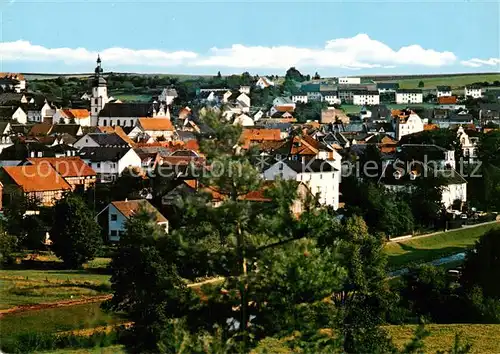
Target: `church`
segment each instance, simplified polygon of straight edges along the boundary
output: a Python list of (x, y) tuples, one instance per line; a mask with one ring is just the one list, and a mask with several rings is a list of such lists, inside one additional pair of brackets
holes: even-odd
[(132, 103), (122, 103), (111, 100), (107, 91), (107, 83), (103, 75), (103, 70), (101, 64), (101, 59), (98, 55), (97, 64), (93, 77), (91, 79), (92, 83), (91, 112), (91, 125), (96, 126), (108, 126), (135, 127), (140, 118), (163, 118), (170, 119), (170, 114), (168, 106), (166, 102)]

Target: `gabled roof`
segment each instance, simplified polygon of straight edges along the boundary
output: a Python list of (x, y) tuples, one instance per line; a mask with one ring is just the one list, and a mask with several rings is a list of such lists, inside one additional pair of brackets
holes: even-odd
[(142, 130), (149, 131), (174, 131), (174, 128), (171, 121), (169, 119), (165, 118), (141, 118), (139, 119), (138, 120), (138, 125), (144, 129)]
[(27, 161), (34, 165), (48, 164), (52, 166), (61, 176), (66, 177), (80, 177), (95, 176), (96, 172), (89, 166), (79, 157), (71, 157), (49, 158), (45, 158), (28, 158)]
[(66, 133), (74, 137), (80, 136), (82, 132), (81, 130), (81, 126), (77, 124), (54, 124), (50, 133), (51, 134), (57, 134), (57, 135)]
[(21, 188), (25, 192), (35, 192), (50, 191), (67, 190), (71, 189), (70, 185), (66, 182), (62, 176), (58, 174), (56, 170), (49, 164), (41, 164), (43, 165), (15, 166), (3, 167), (3, 169), (13, 182)]
[(399, 89), (395, 92), (402, 94), (407, 93), (418, 94), (422, 94), (422, 90), (420, 89)]
[(112, 201), (110, 204), (114, 206), (122, 215), (128, 219), (138, 212), (142, 208), (148, 212), (154, 214), (157, 223), (165, 223), (169, 221), (152, 205), (145, 199), (141, 199), (139, 200)]
[(90, 112), (86, 109), (63, 109), (61, 110), (63, 114), (63, 115), (67, 117), (69, 119), (74, 119), (76, 120), (88, 118), (90, 117)]
[(456, 104), (457, 102), (457, 97), (455, 96), (445, 96), (441, 97), (438, 97), (438, 103), (441, 104)]
[(303, 164), (301, 161), (288, 160), (284, 160), (283, 163), (287, 165), (290, 168), (297, 173), (309, 173), (330, 172), (337, 171), (330, 163), (325, 160), (315, 159)]
[(129, 145), (121, 136), (116, 133), (91, 133), (86, 135), (102, 147), (110, 146), (119, 147), (128, 147)]
[(82, 148), (79, 152), (80, 157), (85, 160), (89, 160), (92, 162), (102, 162), (107, 161), (118, 162), (124, 155), (128, 153), (131, 149), (130, 147), (104, 147), (86, 147)]
[(109, 126), (100, 126), (102, 127), (97, 127), (100, 132), (104, 133), (111, 134), (115, 133), (127, 143), (131, 146), (134, 146), (134, 142), (127, 134), (123, 129), (122, 127), (118, 126), (111, 127)]
[(29, 132), (29, 135), (32, 136), (40, 136), (47, 135), (51, 132), (52, 128), (52, 126), (51, 124), (41, 123), (37, 123), (32, 126)]
[(107, 103), (104, 107), (99, 114), (99, 117), (151, 117), (153, 112), (153, 107), (151, 103)]
[(4, 148), (0, 154), (0, 160), (23, 160), (31, 156), (31, 153), (38, 155), (38, 152), (42, 152), (43, 155), (47, 157), (54, 157), (55, 155), (53, 151), (47, 146), (36, 141), (31, 141), (25, 142), (21, 141), (17, 141), (12, 145), (8, 147)]
[(19, 107), (17, 106), (0, 106), (0, 119), (12, 119), (13, 114), (16, 112)]

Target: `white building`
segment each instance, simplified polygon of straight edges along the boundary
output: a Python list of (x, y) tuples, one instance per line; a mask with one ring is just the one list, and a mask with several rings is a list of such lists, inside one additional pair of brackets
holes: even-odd
[(243, 93), (247, 95), (250, 95), (251, 87), (252, 86), (240, 86), (239, 91), (241, 93)]
[(464, 160), (468, 160), (469, 163), (473, 163), (477, 157), (477, 149), (479, 141), (479, 137), (475, 136), (476, 137), (470, 137), (465, 131), (461, 125), (457, 131), (457, 137), (459, 141), (462, 148)]
[(308, 103), (308, 95), (305, 93), (299, 93), (301, 94), (296, 94), (291, 96), (292, 101), (295, 103)]
[(113, 201), (100, 212), (96, 217), (96, 221), (101, 224), (106, 230), (109, 242), (118, 242), (124, 234), (126, 229), (125, 227), (127, 220), (142, 210), (154, 215), (156, 224), (161, 226), (168, 233), (169, 224), (167, 219), (145, 199), (135, 200), (127, 200), (121, 201)]
[(464, 96), (467, 97), (471, 97), (475, 99), (482, 97), (482, 89), (480, 86), (476, 85), (471, 85), (469, 86), (465, 86), (464, 92)]
[(356, 105), (377, 105), (380, 103), (380, 99), (379, 92), (377, 91), (365, 91), (363, 92), (358, 92), (354, 93), (353, 98), (353, 104)]
[(415, 104), (422, 103), (423, 101), (423, 95), (422, 90), (414, 89), (404, 89), (396, 91), (396, 103), (399, 104)]
[(177, 91), (174, 89), (169, 89), (165, 88), (161, 93), (158, 98), (159, 102), (166, 102), (167, 105), (171, 105), (174, 99), (178, 97)]
[(452, 95), (452, 90), (450, 86), (437, 86), (436, 89), (436, 94), (437, 98), (442, 97), (451, 97)]
[(307, 92), (308, 101), (323, 101), (323, 96), (321, 92), (319, 91), (310, 91), (312, 92)]
[(169, 119), (165, 118), (139, 118), (136, 126), (140, 129), (143, 134), (147, 134), (150, 138), (156, 139), (162, 137), (168, 141), (172, 140), (175, 130), (172, 123)]
[(319, 203), (323, 205), (332, 206), (335, 211), (339, 206), (339, 193), (340, 171), (333, 166), (329, 161), (324, 160), (314, 159), (305, 164), (300, 161), (286, 160), (278, 161), (262, 173), (265, 180), (275, 180), (279, 178), (287, 180), (291, 179), (306, 184), (309, 188), (312, 194), (317, 196)]
[(115, 147), (130, 147), (130, 144), (122, 138), (119, 134), (115, 133), (109, 133), (104, 132), (100, 133), (88, 133), (83, 136), (72, 145), (76, 148), (81, 149), (88, 147), (96, 147), (94, 148), (110, 146)]
[(142, 165), (141, 159), (133, 149), (129, 147), (107, 147), (101, 146), (99, 147), (88, 147), (82, 148), (79, 152), (79, 157), (83, 160), (96, 171), (99, 182), (103, 183), (115, 181), (122, 173), (126, 168), (135, 168), (140, 169)]
[(53, 123), (56, 124), (62, 123), (67, 124), (77, 124), (83, 127), (91, 125), (91, 117), (89, 111), (86, 109), (57, 109), (53, 116)]
[(5, 120), (10, 120), (17, 121), (17, 123), (22, 124), (26, 124), (27, 122), (27, 114), (21, 107), (11, 106), (4, 106), (0, 107), (0, 118), (4, 119)]
[(256, 82), (255, 86), (260, 88), (263, 89), (268, 87), (273, 86), (275, 85), (273, 81), (272, 81), (268, 78), (264, 76), (261, 76), (257, 82)]
[(23, 74), (17, 73), (0, 73), (0, 85), (3, 89), (12, 90), (17, 93), (19, 93), (23, 91), (26, 91), (26, 80)]
[(346, 84), (357, 85), (361, 84), (361, 78), (357, 77), (339, 77), (338, 80), (338, 84)]
[(441, 201), (446, 209), (450, 210), (457, 199), (463, 203), (467, 202), (467, 182), (454, 168), (434, 170), (431, 168), (425, 168), (419, 171), (415, 170), (407, 171), (398, 167), (396, 169), (392, 163), (387, 165), (379, 181), (388, 189), (395, 192), (411, 192), (416, 182), (422, 178), (438, 178), (441, 183), (442, 197)]
[(336, 91), (321, 91), (321, 93), (323, 97), (323, 101), (325, 101), (331, 106), (335, 105), (336, 104), (341, 104), (341, 100), (338, 95), (338, 92)]
[(395, 126), (396, 134), (396, 140), (400, 140), (403, 136), (415, 133), (420, 132), (424, 130), (424, 122), (416, 113), (412, 112), (408, 115), (402, 115), (396, 118)]
[(254, 124), (254, 120), (249, 116), (243, 113), (243, 114), (238, 115), (234, 120), (233, 123), (233, 125), (240, 125), (244, 127), (252, 126), (256, 125)]

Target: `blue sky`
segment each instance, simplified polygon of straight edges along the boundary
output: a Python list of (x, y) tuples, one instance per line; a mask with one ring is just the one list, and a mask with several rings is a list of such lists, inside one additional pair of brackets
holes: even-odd
[(165, 1), (133, 2), (119, 1), (83, 2), (5, 0), (0, 6), (0, 71), (31, 72), (89, 72), (93, 70), (96, 53), (101, 53), (105, 70), (136, 72), (179, 73), (198, 73), (213, 74), (220, 70), (223, 74), (247, 72), (265, 74), (274, 73), (281, 74), (291, 65), (308, 74), (318, 71), (324, 76), (374, 74), (393, 74), (455, 72), (485, 72), (500, 71), (500, 1), (418, 1), (309, 2), (287, 1), (266, 2), (222, 1), (171, 2)]

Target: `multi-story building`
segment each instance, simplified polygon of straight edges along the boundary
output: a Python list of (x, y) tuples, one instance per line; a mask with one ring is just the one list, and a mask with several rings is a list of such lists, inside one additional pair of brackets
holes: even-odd
[(471, 97), (475, 99), (482, 97), (482, 87), (479, 85), (468, 85), (470, 86), (465, 86), (464, 91), (464, 96), (467, 97)]
[(353, 104), (356, 105), (377, 105), (380, 103), (380, 99), (379, 92), (377, 91), (363, 91), (359, 92), (356, 92), (353, 96)]
[(396, 103), (399, 104), (418, 104), (423, 102), (423, 95), (422, 90), (416, 89), (401, 89), (396, 91)]

